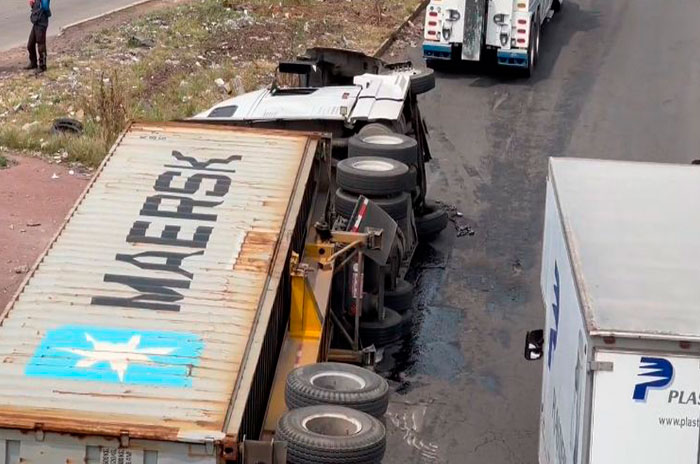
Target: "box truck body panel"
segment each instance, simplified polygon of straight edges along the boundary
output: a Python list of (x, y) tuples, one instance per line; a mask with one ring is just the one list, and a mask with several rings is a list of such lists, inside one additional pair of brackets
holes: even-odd
[(281, 301), (287, 291), (285, 267), (299, 231), (309, 174), (320, 142), (316, 135), (185, 124), (133, 124), (115, 145), (74, 210), (5, 312), (0, 327), (0, 428), (0, 457), (15, 455), (28, 463), (83, 462), (127, 462), (131, 463), (218, 462), (222, 443), (252, 435), (251, 421), (261, 421), (274, 368), (275, 339), (285, 332)]
[(546, 314), (544, 339), (543, 374), (539, 454), (541, 463), (581, 463), (583, 432), (583, 408), (586, 391), (586, 367), (588, 339), (580, 307), (563, 229), (559, 218), (560, 214), (552, 186), (548, 182), (546, 216), (543, 249), (541, 283)]
[(672, 462), (676, 464), (697, 464), (700, 433), (700, 415), (698, 410), (700, 390), (700, 358), (688, 356), (674, 356), (657, 353), (636, 353), (601, 350), (596, 353), (596, 361), (612, 363), (612, 370), (595, 372), (594, 377), (592, 404), (590, 462), (604, 464), (622, 463), (655, 464), (661, 462)]
[(700, 169), (694, 166), (552, 158), (548, 176), (541, 283), (546, 314), (542, 355), (543, 375), (539, 463), (647, 463), (658, 462), (697, 463), (700, 436), (700, 386), (700, 313), (696, 304), (700, 299), (700, 249), (696, 244), (700, 229)]
[(551, 161), (557, 199), (561, 208), (562, 220), (572, 252), (576, 277), (589, 330), (595, 335), (615, 334), (654, 338), (700, 339), (700, 318), (697, 309), (700, 293), (697, 277), (700, 273), (700, 249), (697, 245), (700, 232), (700, 171), (691, 166), (645, 163), (557, 159)]

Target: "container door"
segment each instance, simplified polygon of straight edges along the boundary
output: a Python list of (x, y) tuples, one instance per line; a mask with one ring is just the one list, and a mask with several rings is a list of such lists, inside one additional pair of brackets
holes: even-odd
[(619, 464), (623, 463), (646, 464), (672, 463), (677, 464), (697, 464), (700, 433), (700, 359), (691, 357), (667, 356), (657, 354), (623, 353), (602, 351), (597, 353), (593, 386), (591, 422), (590, 463), (599, 464)]

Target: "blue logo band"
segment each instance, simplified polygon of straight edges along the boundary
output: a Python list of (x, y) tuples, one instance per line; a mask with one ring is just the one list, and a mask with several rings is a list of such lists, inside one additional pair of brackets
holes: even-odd
[(670, 385), (672, 381), (674, 372), (673, 365), (667, 360), (662, 358), (648, 357), (641, 357), (640, 368), (643, 372), (639, 374), (639, 377), (656, 377), (657, 379), (642, 383), (636, 384), (633, 393), (633, 399), (637, 401), (646, 401), (648, 389), (652, 388), (661, 389)]
[(29, 377), (37, 377), (84, 381), (178, 387), (192, 387), (191, 369), (199, 364), (203, 348), (203, 343), (200, 337), (192, 334), (176, 332), (144, 331), (125, 329), (83, 326), (65, 326), (48, 332), (25, 368), (25, 374)]

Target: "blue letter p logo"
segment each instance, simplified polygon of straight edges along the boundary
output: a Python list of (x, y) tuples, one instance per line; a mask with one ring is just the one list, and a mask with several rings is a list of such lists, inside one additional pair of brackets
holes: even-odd
[(647, 392), (649, 388), (661, 389), (670, 385), (673, 378), (673, 366), (668, 360), (661, 358), (641, 357), (640, 370), (645, 371), (639, 374), (640, 377), (656, 377), (656, 380), (652, 380), (647, 382), (636, 384), (633, 395), (633, 399), (637, 401), (646, 401)]

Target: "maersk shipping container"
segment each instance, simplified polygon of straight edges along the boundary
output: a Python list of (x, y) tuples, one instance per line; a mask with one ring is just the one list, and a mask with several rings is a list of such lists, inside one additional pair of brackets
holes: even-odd
[(700, 166), (555, 158), (551, 159), (547, 183), (546, 210), (541, 281), (546, 317), (542, 354), (543, 376), (539, 447), (539, 464), (656, 464), (660, 463), (695, 464), (699, 463), (700, 423)]
[(310, 221), (314, 193), (329, 143), (318, 135), (189, 124), (134, 124), (121, 136), (50, 245), (0, 319), (0, 464), (106, 463), (128, 464), (218, 463), (237, 458), (238, 444), (244, 438), (258, 439), (289, 307), (288, 256), (301, 250)]

